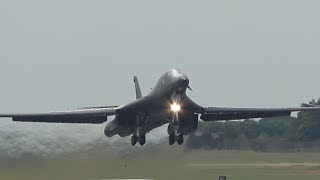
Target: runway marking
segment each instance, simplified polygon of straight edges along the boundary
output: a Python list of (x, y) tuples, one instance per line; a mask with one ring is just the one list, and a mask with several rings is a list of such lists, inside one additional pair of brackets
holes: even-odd
[(298, 166), (315, 167), (319, 167), (320, 165), (320, 163), (245, 163), (239, 164), (241, 163), (233, 164), (212, 164), (201, 163), (197, 164), (187, 164), (184, 166), (189, 167), (236, 167), (234, 166), (243, 167), (289, 167)]
[(155, 180), (153, 179), (88, 179), (91, 180)]

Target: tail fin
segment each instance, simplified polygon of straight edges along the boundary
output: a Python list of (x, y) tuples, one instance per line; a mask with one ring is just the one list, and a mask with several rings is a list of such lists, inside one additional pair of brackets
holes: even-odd
[(137, 76), (134, 76), (135, 89), (136, 93), (136, 99), (138, 99), (142, 98), (142, 95), (139, 83)]

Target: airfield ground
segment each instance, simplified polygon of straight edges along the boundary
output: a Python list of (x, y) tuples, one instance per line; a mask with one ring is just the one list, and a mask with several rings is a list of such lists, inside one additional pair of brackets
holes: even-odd
[(112, 178), (119, 179), (127, 178), (134, 179), (194, 179), (198, 180), (205, 179), (218, 179), (218, 176), (224, 175), (230, 180), (314, 180), (320, 180), (320, 154), (316, 153), (261, 153), (242, 151), (207, 151), (203, 150), (195, 151), (190, 151), (182, 149), (175, 149), (169, 150), (165, 150), (143, 151), (143, 150), (133, 153), (125, 154), (101, 153), (97, 153), (87, 156), (80, 155), (69, 158), (50, 160), (22, 160), (0, 161), (0, 179), (25, 179), (35, 180), (52, 179), (108, 179)]

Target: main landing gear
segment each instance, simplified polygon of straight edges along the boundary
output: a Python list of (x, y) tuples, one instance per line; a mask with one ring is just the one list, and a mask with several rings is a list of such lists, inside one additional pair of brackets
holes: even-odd
[(143, 134), (140, 136), (138, 137), (135, 133), (133, 136), (132, 134), (131, 141), (131, 145), (134, 146), (135, 146), (138, 141), (140, 145), (143, 146), (146, 142), (146, 136), (147, 135)]
[(180, 134), (176, 136), (175, 133), (170, 133), (169, 136), (169, 145), (173, 145), (176, 141), (178, 144), (178, 145), (182, 145), (184, 141), (184, 137), (183, 134)]

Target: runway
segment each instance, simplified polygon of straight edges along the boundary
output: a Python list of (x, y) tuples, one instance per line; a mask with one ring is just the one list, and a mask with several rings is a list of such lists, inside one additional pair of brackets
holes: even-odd
[(230, 164), (214, 164), (200, 163), (198, 164), (187, 164), (184, 166), (189, 167), (256, 167), (260, 168), (267, 167), (284, 167), (282, 168), (289, 167), (299, 166), (310, 167), (320, 167), (320, 163), (246, 163), (236, 164), (238, 163)]

